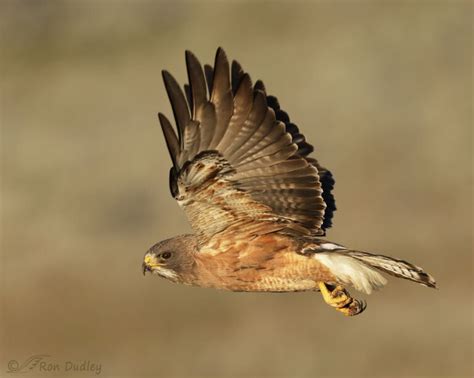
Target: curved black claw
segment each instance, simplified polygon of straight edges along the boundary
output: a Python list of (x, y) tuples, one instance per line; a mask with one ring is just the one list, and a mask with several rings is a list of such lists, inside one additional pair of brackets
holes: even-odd
[(357, 315), (361, 313), (366, 309), (367, 305), (366, 301), (362, 300), (354, 299), (352, 301), (343, 307), (337, 309), (345, 315), (348, 316), (353, 316)]

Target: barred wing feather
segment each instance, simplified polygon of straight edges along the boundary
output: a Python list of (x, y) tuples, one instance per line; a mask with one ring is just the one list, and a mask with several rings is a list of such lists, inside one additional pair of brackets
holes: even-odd
[(167, 71), (163, 71), (163, 77), (174, 115), (177, 134), (165, 115), (158, 114), (173, 165), (170, 172), (170, 191), (185, 211), (195, 232), (203, 244), (214, 235), (230, 229), (242, 232), (263, 233), (284, 228), (303, 235), (324, 235), (326, 228), (330, 227), (332, 215), (335, 207), (331, 192), (334, 182), (331, 174), (314, 159), (307, 156), (314, 150), (279, 105), (275, 97), (267, 95), (263, 83), (259, 81), (253, 86), (249, 75), (234, 61), (231, 68), (223, 50), (218, 48), (214, 66), (202, 66), (192, 52), (186, 51), (186, 63), (189, 82), (182, 91), (175, 79)]

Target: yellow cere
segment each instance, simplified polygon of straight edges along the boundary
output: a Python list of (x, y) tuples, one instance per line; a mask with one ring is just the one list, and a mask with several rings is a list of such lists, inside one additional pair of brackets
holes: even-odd
[(159, 266), (161, 264), (157, 263), (156, 258), (150, 255), (146, 255), (144, 259), (145, 264), (151, 267)]

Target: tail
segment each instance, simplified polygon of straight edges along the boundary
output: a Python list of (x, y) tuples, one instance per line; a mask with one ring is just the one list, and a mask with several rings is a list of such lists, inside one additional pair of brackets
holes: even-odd
[[(338, 248), (331, 251), (328, 250), (314, 253), (313, 257), (329, 268), (329, 269), (341, 282), (352, 286), (357, 290), (370, 294), (372, 290), (377, 289), (385, 285), (388, 281), (378, 272), (381, 271), (396, 277), (402, 278), (413, 281), (428, 287), (436, 288), (436, 282), (433, 277), (418, 267), (405, 261), (386, 256), (372, 254), (367, 252), (348, 250), (341, 246), (337, 246)], [(329, 245), (333, 247), (333, 244), (326, 243), (321, 246)]]
[(381, 271), (396, 277), (403, 278), (420, 284), (428, 287), (437, 288), (435, 279), (429, 274), (423, 271), (423, 269), (405, 261), (382, 255), (376, 255), (365, 252), (357, 251), (347, 251), (347, 255)]

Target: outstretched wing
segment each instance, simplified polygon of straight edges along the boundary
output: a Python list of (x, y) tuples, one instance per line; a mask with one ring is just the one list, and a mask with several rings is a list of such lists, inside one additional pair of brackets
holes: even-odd
[(249, 75), (234, 60), (231, 72), (227, 58), (223, 50), (218, 48), (214, 68), (207, 66), (203, 68), (191, 52), (186, 51), (186, 58), (189, 86), (185, 86), (186, 98), (176, 81), (167, 71), (163, 71), (163, 78), (172, 107), (177, 128), (177, 135), (167, 118), (161, 113), (159, 117), (173, 165), (170, 171), (170, 191), (184, 209), (201, 243), (207, 242), (212, 236), (225, 230), (258, 234), (284, 229), (304, 235), (324, 235), (325, 229), (331, 225), (332, 213), (335, 209), (334, 200), (330, 192), (334, 182), (330, 173), (309, 156), (313, 149), (279, 106), (275, 97), (267, 96), (263, 84), (259, 81), (253, 86)]

